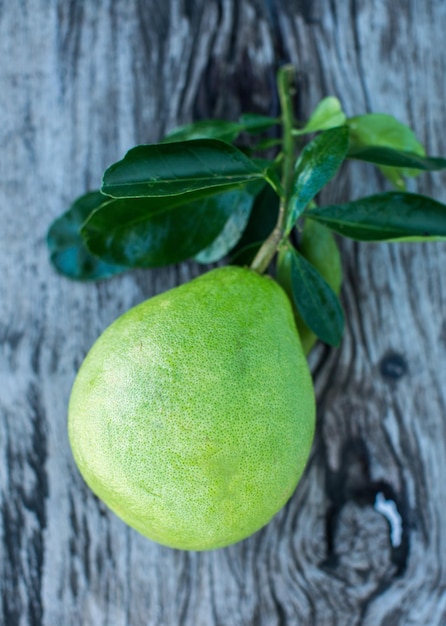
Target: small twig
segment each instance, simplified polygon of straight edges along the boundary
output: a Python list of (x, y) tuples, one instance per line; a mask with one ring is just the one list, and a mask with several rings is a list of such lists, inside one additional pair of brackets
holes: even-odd
[(295, 71), (293, 65), (287, 65), (280, 68), (278, 75), (278, 89), (282, 112), (282, 120), (283, 136), (282, 140), (283, 154), (282, 193), (281, 195), (278, 219), (274, 229), (260, 248), (251, 264), (251, 269), (262, 274), (267, 269), (283, 238), (293, 177), (295, 154), (295, 142), (292, 131), (294, 126), (293, 105), (293, 98), (295, 87)]

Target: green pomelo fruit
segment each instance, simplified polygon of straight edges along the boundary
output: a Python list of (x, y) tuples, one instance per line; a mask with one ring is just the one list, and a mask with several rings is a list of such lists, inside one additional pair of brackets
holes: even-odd
[[(310, 219), (306, 219), (304, 224), (299, 247), (301, 253), (319, 272), (336, 294), (339, 295), (342, 282), (342, 270), (340, 253), (335, 239), (331, 231), (324, 226)], [(291, 279), (291, 261), (288, 250), (284, 247), (279, 253), (277, 280), (289, 296), (292, 303), (293, 301)], [(293, 303), (295, 321), (305, 354), (308, 355), (314, 346), (317, 340), (316, 336), (307, 325)]]
[(89, 487), (123, 520), (145, 536), (170, 547), (194, 550), (214, 549), (237, 542), (264, 526), (290, 498), (302, 473), (310, 451), (314, 431), (315, 403), (311, 378), (295, 327), (292, 310), (286, 294), (273, 280), (241, 267), (218, 268), (188, 283), (146, 301), (117, 319), (99, 338), (87, 356), (74, 383), (69, 408), (69, 436), (75, 460)]

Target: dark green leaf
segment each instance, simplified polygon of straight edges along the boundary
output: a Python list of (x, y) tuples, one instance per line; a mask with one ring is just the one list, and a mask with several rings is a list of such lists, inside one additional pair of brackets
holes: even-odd
[(258, 168), (264, 172), (268, 172), (271, 169), (277, 170), (280, 166), (274, 161), (269, 159), (254, 157), (253, 156), (252, 160)]
[(178, 127), (169, 132), (162, 141), (162, 143), (167, 143), (207, 138), (221, 140), (232, 143), (243, 130), (252, 134), (263, 132), (271, 127), (280, 123), (280, 120), (266, 116), (248, 113), (241, 116), (239, 122), (235, 122), (215, 119), (211, 120), (200, 120)]
[(109, 277), (122, 272), (128, 268), (104, 262), (94, 256), (87, 250), (80, 234), (81, 226), (92, 212), (110, 199), (98, 191), (89, 193), (77, 199), (66, 213), (53, 222), (48, 232), (47, 243), (49, 248), (51, 261), (58, 272), (70, 278), (80, 280), (97, 280)]
[(214, 241), (208, 246), (197, 254), (194, 258), (201, 263), (209, 263), (217, 261), (223, 258), (236, 245), (247, 225), (253, 204), (256, 196), (264, 185), (264, 182), (255, 182), (250, 184), (239, 190), (230, 191), (223, 194), (212, 197), (216, 205), (215, 210), (220, 211), (222, 203), (227, 203), (230, 207), (230, 214), (228, 219), (222, 230)]
[(280, 119), (270, 117), (253, 113), (246, 113), (242, 114), (239, 120), (240, 124), (246, 132), (253, 133), (253, 134), (258, 133), (265, 131), (274, 126), (280, 123)]
[(353, 148), (349, 150), (348, 158), (365, 161), (372, 163), (391, 167), (416, 169), (428, 171), (432, 171), (446, 169), (446, 159), (438, 157), (424, 157), (416, 154), (384, 147), (369, 146), (371, 147)]
[(307, 134), (318, 131), (325, 130), (343, 125), (346, 121), (346, 117), (343, 111), (340, 103), (338, 99), (334, 97), (327, 97), (319, 102), (307, 123), (302, 129), (298, 129), (293, 131), (295, 135)]
[(291, 284), (294, 303), (307, 326), (324, 342), (335, 346), (339, 345), (342, 337), (344, 325), (344, 315), (338, 297), (314, 266), (308, 261), (296, 250), (289, 245), (286, 251), (291, 275)]
[(306, 212), (307, 217), (316, 220), (338, 233), (347, 237), (361, 241), (377, 241), (400, 240), (410, 237), (433, 239), (439, 237), (446, 237), (446, 206), (430, 198), (421, 195), (401, 192), (388, 192), (367, 197), (348, 203), (316, 208)]
[(283, 141), (281, 139), (273, 138), (268, 138), (258, 142), (258, 143), (253, 146), (253, 151), (258, 151), (269, 150), (270, 148), (282, 145)]
[(263, 172), (264, 178), (272, 187), (279, 196), (282, 192), (281, 173), (281, 165), (280, 161), (263, 159), (259, 158), (254, 158), (253, 160), (256, 164)]
[(167, 134), (162, 143), (178, 142), (197, 139), (201, 139), (205, 138), (222, 140), (230, 143), (233, 142), (244, 128), (242, 124), (223, 120), (200, 120), (177, 128)]
[(195, 255), (213, 242), (225, 226), (233, 211), (234, 190), (219, 194), (195, 199), (189, 203), (184, 204), (184, 197), (115, 199), (104, 205), (92, 214), (82, 228), (82, 235), (89, 250), (107, 262), (120, 264), (132, 267), (155, 267), (180, 262)]
[(345, 125), (323, 132), (306, 146), (296, 164), (293, 182), (293, 188), (290, 203), (291, 210), (287, 222), (287, 232), (291, 231), (296, 221), (308, 204), (323, 187), (336, 174), (346, 155), (348, 148), (348, 129)]
[(273, 229), (277, 221), (279, 208), (279, 198), (270, 186), (266, 185), (256, 198), (253, 205), (248, 223), (244, 232), (236, 247), (232, 250), (231, 262), (240, 265), (249, 265), (255, 256), (259, 248), (263, 242), (269, 235)]
[(170, 196), (187, 193), (192, 191), (226, 185), (231, 186), (262, 178), (263, 174), (257, 165), (236, 148), (228, 143), (211, 139), (199, 139), (192, 141), (138, 146), (130, 150), (123, 159), (107, 169), (104, 175), (102, 190), (105, 194), (115, 197), (155, 197)]

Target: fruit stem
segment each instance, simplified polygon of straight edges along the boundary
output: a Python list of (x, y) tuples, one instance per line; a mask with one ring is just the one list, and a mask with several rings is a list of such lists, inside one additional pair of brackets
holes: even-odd
[(289, 64), (281, 67), (278, 72), (277, 83), (282, 115), (282, 148), (283, 156), (282, 191), (279, 208), (278, 220), (272, 232), (259, 249), (251, 265), (251, 269), (261, 274), (265, 272), (285, 236), (285, 227), (292, 184), (295, 156), (295, 139), (292, 132), (294, 124), (293, 105), (293, 97), (295, 93), (295, 68)]

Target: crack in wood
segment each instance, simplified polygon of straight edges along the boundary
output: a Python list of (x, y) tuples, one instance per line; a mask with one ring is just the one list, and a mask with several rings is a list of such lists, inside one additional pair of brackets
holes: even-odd
[(392, 536), (394, 529), (387, 518), (391, 561), (395, 568), (392, 578), (402, 577), (406, 569), (409, 552), (409, 530), (406, 518), (407, 504), (401, 496), (395, 492), (392, 486), (384, 481), (372, 481), (370, 473), (370, 460), (366, 444), (362, 439), (356, 439), (345, 442), (341, 456), (342, 462), (338, 470), (333, 471), (326, 467), (326, 493), (331, 504), (326, 514), (326, 530), (327, 556), (324, 566), (336, 570), (340, 564), (340, 559), (338, 543), (339, 525), (346, 522), (342, 518), (342, 514), (346, 506), (351, 502), (359, 505), (360, 509), (372, 508), (376, 510), (376, 503), (378, 494), (393, 503), (401, 521), (400, 537), (398, 542), (393, 541)]

